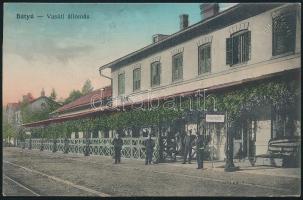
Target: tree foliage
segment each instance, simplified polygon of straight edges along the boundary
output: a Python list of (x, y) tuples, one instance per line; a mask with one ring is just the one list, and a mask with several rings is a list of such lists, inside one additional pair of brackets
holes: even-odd
[(17, 129), (10, 123), (7, 121), (9, 120), (3, 119), (3, 124), (2, 128), (3, 134), (3, 139), (8, 139), (10, 140), (12, 138), (16, 138), (17, 133)]
[(57, 97), (57, 94), (54, 88), (52, 88), (52, 91), (49, 98), (55, 101)]
[(82, 90), (81, 91), (82, 95), (85, 95), (93, 91), (93, 87), (91, 81), (88, 79), (87, 79), (82, 87)]
[[(296, 99), (300, 96), (299, 83), (277, 81), (243, 87), (235, 90), (212, 94), (212, 98), (206, 98), (206, 108), (211, 112), (215, 98), (217, 110), (223, 112), (227, 112), (228, 116), (228, 122), (236, 121), (245, 117), (253, 119), (257, 116), (256, 110), (266, 105), (272, 106), (277, 112), (291, 113), (296, 105)], [(45, 129), (51, 131), (54, 137), (59, 137), (70, 136), (72, 131), (78, 131), (89, 132), (95, 130), (115, 130), (133, 127), (141, 127), (153, 125), (157, 125), (161, 123), (168, 123), (180, 118), (189, 108), (196, 109), (202, 109), (197, 107), (190, 107), (190, 104), (197, 105), (204, 105), (203, 98), (202, 98), (190, 103), (189, 100), (182, 102), (181, 104), (169, 109), (161, 107), (143, 110), (135, 109), (123, 112), (114, 112), (110, 114), (103, 114), (97, 117), (74, 120), (47, 126)], [(58, 127), (55, 129), (52, 127)]]
[(30, 107), (30, 103), (26, 101), (22, 101), (20, 106), (22, 119), (23, 123), (28, 123), (36, 121), (44, 120), (49, 118), (49, 114), (58, 108), (60, 106), (55, 102), (51, 101), (47, 101), (45, 106), (40, 109), (33, 109)]
[(67, 104), (81, 97), (82, 95), (82, 93), (78, 90), (74, 90), (69, 94), (68, 98), (64, 101), (64, 104)]

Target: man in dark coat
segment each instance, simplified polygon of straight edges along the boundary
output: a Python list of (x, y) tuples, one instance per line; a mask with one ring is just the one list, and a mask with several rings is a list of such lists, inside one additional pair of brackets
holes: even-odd
[(64, 142), (64, 154), (67, 154), (69, 150), (69, 149), (68, 145), (69, 141), (65, 135)]
[(187, 159), (187, 155), (189, 156), (188, 161), (189, 164), (191, 164), (192, 144), (192, 140), (191, 133), (192, 135), (192, 130), (189, 130), (189, 133), (185, 135), (184, 140), (185, 151), (184, 152), (184, 160), (182, 164), (185, 164)]
[(153, 149), (155, 145), (155, 144), (152, 138), (151, 139), (151, 135), (152, 134), (148, 133), (148, 137), (145, 141), (146, 153), (145, 165), (151, 164), (152, 163)]
[(197, 135), (198, 135), (196, 141), (197, 155), (196, 153), (197, 157), (197, 165), (198, 165), (197, 169), (203, 169), (203, 160), (204, 148), (204, 144), (203, 137), (198, 130)]
[(31, 150), (32, 148), (32, 139), (30, 135), (29, 141), (29, 145), (28, 149)]
[(121, 153), (123, 142), (123, 141), (120, 137), (118, 133), (112, 142), (113, 146), (114, 146), (114, 150), (115, 164), (120, 163), (121, 161)]

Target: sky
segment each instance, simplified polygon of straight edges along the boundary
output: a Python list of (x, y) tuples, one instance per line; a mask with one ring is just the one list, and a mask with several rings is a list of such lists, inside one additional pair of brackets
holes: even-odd
[[(88, 4), (48, 3), (4, 3), (3, 57), (3, 105), (12, 102), (18, 102), (24, 94), (31, 92), (35, 98), (39, 96), (43, 87), (48, 97), (53, 87), (56, 91), (58, 100), (66, 98), (73, 89), (80, 90), (85, 80), (90, 79), (94, 88), (97, 89), (109, 85), (110, 80), (100, 77), (98, 70), (99, 67), (152, 43), (152, 35), (159, 33), (164, 34), (171, 34), (179, 31), (179, 14), (189, 14), (189, 24), (191, 25), (201, 20), (199, 3), (162, 3), (128, 4), (92, 3)], [(75, 14), (88, 15), (89, 19), (67, 19), (67, 14)], [(48, 19), (49, 14), (64, 14), (64, 19)], [(220, 7), (220, 11), (235, 5), (235, 4), (222, 3)], [(34, 19), (18, 18), (17, 16), (33, 14)], [(104, 73), (110, 74), (110, 70)]]

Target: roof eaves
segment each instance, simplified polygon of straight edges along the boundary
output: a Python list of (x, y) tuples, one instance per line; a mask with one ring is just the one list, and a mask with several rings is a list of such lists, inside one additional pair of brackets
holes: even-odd
[[(165, 49), (170, 47), (173, 45), (168, 45), (168, 43), (176, 43), (176, 45), (194, 37), (196, 37), (197, 33), (200, 32), (199, 28), (208, 24), (206, 23), (218, 23), (218, 20), (222, 18), (225, 21), (224, 16), (228, 16), (231, 15), (231, 21), (237, 21), (245, 19), (259, 14), (275, 7), (283, 5), (283, 3), (274, 3), (264, 4), (261, 9), (257, 5), (250, 3), (240, 3), (223, 11), (216, 15), (210, 18), (201, 21), (189, 27), (184, 30), (179, 31), (160, 41), (154, 44), (151, 44), (129, 54), (100, 67), (99, 70), (100, 71), (106, 68), (110, 68), (115, 69), (127, 64), (135, 62), (138, 60), (142, 59), (143, 53), (148, 55), (153, 54), (159, 52), (156, 49), (160, 47)], [(230, 22), (225, 22), (221, 22), (224, 24), (219, 26), (220, 28), (231, 25)], [(252, 12), (247, 12), (247, 8), (249, 8), (254, 5), (256, 5), (252, 8), (256, 11)], [(244, 17), (236, 17), (236, 20), (234, 15), (238, 14), (239, 12), (243, 13)], [(213, 30), (208, 29), (202, 34), (209, 34), (209, 31), (212, 32), (216, 30), (214, 27)], [(188, 36), (185, 34), (190, 34), (194, 36)], [(169, 47), (164, 47), (167, 46)]]
[(170, 35), (166, 38), (156, 43), (153, 43), (151, 44), (124, 56), (113, 61), (100, 67), (99, 70), (99, 71), (105, 69), (105, 68), (109, 68), (121, 60), (123, 60), (142, 51), (152, 47), (155, 46), (157, 46), (162, 43), (174, 37), (187, 32), (198, 26), (206, 23), (216, 18), (229, 12), (234, 9), (235, 9), (242, 5), (241, 4), (237, 4), (237, 5), (231, 7), (221, 12), (214, 16), (200, 21), (190, 26), (183, 30), (178, 31)]

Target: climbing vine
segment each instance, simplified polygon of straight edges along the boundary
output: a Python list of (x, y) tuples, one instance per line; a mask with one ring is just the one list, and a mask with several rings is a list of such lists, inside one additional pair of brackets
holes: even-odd
[[(294, 107), (300, 96), (300, 83), (297, 81), (288, 82), (281, 80), (266, 82), (243, 87), (229, 91), (211, 94), (212, 98), (206, 98), (205, 105), (209, 112), (215, 102), (217, 110), (221, 112), (227, 112), (229, 122), (237, 120), (247, 114), (247, 112), (252, 119), (257, 113), (256, 112), (257, 108), (267, 105), (272, 106), (276, 112), (289, 111)], [(32, 128), (32, 132), (42, 134), (42, 136), (48, 138), (69, 137), (72, 131), (79, 131), (88, 132), (96, 130), (115, 130), (132, 127), (142, 127), (152, 125), (156, 125), (162, 122), (171, 122), (181, 117), (188, 108), (199, 109), (204, 106), (204, 98), (193, 99), (191, 103), (189, 99), (178, 103), (172, 108), (165, 108), (162, 106), (155, 108), (142, 110), (136, 109), (120, 112), (116, 112), (109, 114), (104, 114), (94, 118), (88, 118), (64, 122), (62, 123), (52, 124), (42, 128)], [(196, 106), (200, 104), (200, 108)]]

